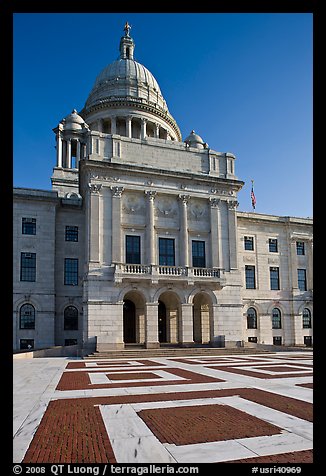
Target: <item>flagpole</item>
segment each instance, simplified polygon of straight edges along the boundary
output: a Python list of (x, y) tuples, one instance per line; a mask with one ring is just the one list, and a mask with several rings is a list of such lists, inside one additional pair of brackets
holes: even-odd
[(254, 192), (253, 183), (254, 185), (254, 181), (255, 180), (251, 179), (252, 186), (251, 187), (251, 199), (252, 207), (253, 211), (255, 211), (256, 203), (256, 198)]

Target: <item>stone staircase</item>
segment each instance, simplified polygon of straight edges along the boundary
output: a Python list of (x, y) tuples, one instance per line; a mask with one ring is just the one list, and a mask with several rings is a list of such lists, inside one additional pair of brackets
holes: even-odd
[(226, 348), (206, 347), (200, 346), (202, 347), (162, 347), (155, 349), (148, 349), (137, 346), (132, 346), (132, 345), (120, 350), (111, 350), (103, 352), (95, 352), (83, 357), (87, 360), (104, 359), (131, 359), (135, 358), (142, 359), (146, 358), (165, 357), (201, 356), (220, 356), (232, 354), (251, 354), (265, 352), (271, 352), (270, 350), (247, 347), (230, 347)]

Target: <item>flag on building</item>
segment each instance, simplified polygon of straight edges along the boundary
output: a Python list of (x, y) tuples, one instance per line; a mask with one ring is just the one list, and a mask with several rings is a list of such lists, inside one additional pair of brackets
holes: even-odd
[(251, 193), (251, 198), (252, 206), (253, 210), (255, 210), (256, 202), (256, 198), (254, 192), (253, 185), (254, 181), (252, 180), (251, 179), (252, 184)]

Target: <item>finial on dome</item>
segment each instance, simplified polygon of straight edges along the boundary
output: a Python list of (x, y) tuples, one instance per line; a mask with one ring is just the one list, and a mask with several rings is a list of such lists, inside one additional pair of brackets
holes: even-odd
[(133, 60), (133, 54), (135, 45), (133, 40), (130, 36), (129, 34), (131, 27), (128, 23), (129, 22), (126, 22), (124, 27), (125, 35), (121, 37), (119, 50), (120, 48), (120, 58), (123, 59), (129, 59)]
[(129, 22), (126, 22), (124, 27), (125, 35), (125, 36), (129, 37), (130, 36), (129, 34), (131, 27), (132, 26), (127, 23)]

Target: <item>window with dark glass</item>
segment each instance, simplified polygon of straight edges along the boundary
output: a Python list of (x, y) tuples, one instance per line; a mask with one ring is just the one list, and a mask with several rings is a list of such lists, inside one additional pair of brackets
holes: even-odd
[(245, 268), (245, 275), (246, 285), (246, 289), (254, 289), (256, 288), (255, 277), (255, 266), (251, 265), (246, 265)]
[(257, 314), (255, 309), (251, 307), (252, 308), (248, 308), (247, 313), (247, 329), (256, 329), (257, 327)]
[(175, 266), (175, 244), (174, 239), (164, 238), (159, 238), (159, 265), (164, 266)]
[(34, 339), (20, 339), (20, 349), (22, 350), (27, 349), (25, 350), (30, 350), (34, 348)]
[(258, 341), (257, 337), (248, 337), (248, 342), (255, 343), (259, 342)]
[(78, 311), (76, 307), (72, 306), (69, 306), (65, 308), (64, 313), (64, 330), (78, 330)]
[(206, 267), (205, 250), (205, 243), (206, 242), (202, 241), (193, 240), (192, 243), (192, 253), (193, 267)]
[(32, 235), (36, 235), (36, 220), (35, 218), (31, 218), (23, 217), (22, 220), (22, 234)]
[(274, 336), (273, 339), (273, 345), (282, 345), (282, 337), (280, 336)]
[(274, 308), (272, 312), (272, 328), (275, 329), (280, 329), (282, 328), (281, 317), (281, 313), (279, 309), (278, 308)]
[(65, 258), (64, 265), (64, 284), (67, 285), (78, 285), (78, 259), (74, 258)]
[(244, 249), (247, 250), (254, 250), (254, 239), (253, 237), (245, 236), (244, 239)]
[(306, 276), (306, 270), (304, 269), (298, 269), (298, 286), (299, 290), (304, 291), (308, 290), (307, 289)]
[(296, 243), (296, 247), (297, 255), (305, 255), (305, 243), (300, 241), (297, 241)]
[(36, 253), (22, 252), (21, 253), (21, 260), (20, 277), (20, 281), (27, 281), (32, 282), (36, 281)]
[(20, 323), (19, 325), (20, 329), (35, 329), (35, 308), (30, 304), (24, 304), (20, 309)]
[(271, 290), (278, 290), (280, 289), (279, 274), (279, 267), (270, 267), (270, 286)]
[(77, 343), (77, 339), (65, 339), (64, 344), (65, 346), (76, 345), (77, 345), (78, 341)]
[(140, 264), (141, 262), (141, 257), (140, 240), (140, 236), (126, 235), (126, 263), (131, 264)]
[(309, 309), (307, 308), (306, 307), (303, 311), (303, 328), (306, 329), (310, 329), (312, 326), (311, 317), (311, 313)]
[(69, 225), (65, 227), (65, 241), (78, 242), (78, 226), (73, 226)]
[(279, 240), (275, 239), (270, 238), (269, 241), (269, 252), (278, 252), (278, 241)]

